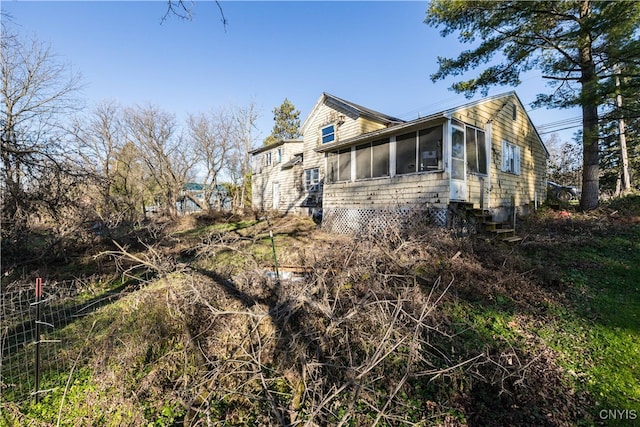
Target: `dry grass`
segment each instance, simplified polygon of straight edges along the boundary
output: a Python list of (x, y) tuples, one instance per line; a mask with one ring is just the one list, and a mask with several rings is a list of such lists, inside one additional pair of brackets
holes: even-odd
[[(304, 218), (277, 218), (218, 230), (201, 223), (202, 232), (186, 233), (186, 226), (178, 227), (174, 235), (156, 244), (145, 243), (134, 252), (123, 246), (108, 254), (120, 258), (123, 268), (144, 267), (154, 270), (158, 277), (152, 284), (101, 310), (73, 329), (82, 340), (81, 325), (96, 321), (90, 351), (82, 353), (87, 380), (72, 386), (65, 405), (84, 416), (76, 425), (107, 425), (109, 417), (130, 425), (173, 425), (178, 421), (186, 425), (570, 425), (583, 415), (579, 399), (565, 383), (563, 371), (555, 363), (556, 355), (529, 330), (536, 317), (562, 295), (526, 268), (526, 261), (515, 255), (512, 248), (489, 246), (486, 242), (452, 238), (444, 229), (428, 228), (410, 238), (391, 231), (385, 235), (351, 238), (326, 234)], [(519, 310), (506, 325), (475, 324), (465, 311), (473, 304), (489, 309), (506, 299), (511, 310)], [(273, 268), (269, 231), (274, 233), (279, 263), (303, 267), (307, 274), (297, 281), (276, 281), (265, 279), (264, 270)]]

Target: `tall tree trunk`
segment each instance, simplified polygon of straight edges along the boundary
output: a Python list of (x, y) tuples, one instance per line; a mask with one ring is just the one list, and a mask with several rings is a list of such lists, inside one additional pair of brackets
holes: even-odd
[(622, 108), (623, 104), (622, 97), (620, 90), (620, 69), (617, 65), (614, 67), (616, 88), (617, 92), (616, 99), (616, 105), (619, 111), (620, 116), (618, 120), (620, 151), (621, 169), (620, 173), (621, 181), (621, 193), (626, 194), (631, 190), (631, 186), (629, 168), (628, 152), (626, 142), (626, 128)]
[[(597, 98), (597, 77), (595, 64), (592, 55), (592, 40), (587, 28), (584, 34), (580, 35), (579, 46), (579, 58), (581, 70), (581, 96), (583, 131), (583, 168), (582, 191), (580, 206), (582, 210), (592, 210), (598, 207), (599, 199), (599, 138)], [(584, 0), (581, 6), (581, 19), (588, 19), (590, 14), (590, 0)]]

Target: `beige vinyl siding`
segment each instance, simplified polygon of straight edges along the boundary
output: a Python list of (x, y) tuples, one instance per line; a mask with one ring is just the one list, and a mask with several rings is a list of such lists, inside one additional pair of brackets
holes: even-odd
[(359, 128), (359, 134), (367, 133), (386, 128), (387, 126), (375, 121), (366, 119), (364, 118), (360, 118), (359, 121), (360, 130)]
[(323, 206), (334, 208), (377, 208), (400, 207), (446, 207), (449, 200), (449, 183), (448, 176), (444, 173), (426, 173), (424, 174), (400, 175), (393, 177), (378, 178), (367, 180), (329, 184), (325, 184), (324, 191)]
[[(546, 193), (546, 154), (533, 127), (529, 123), (526, 113), (521, 107), (515, 96), (488, 101), (474, 107), (453, 113), (452, 118), (458, 120), (487, 131), (487, 137), (491, 137), (491, 147), (487, 153), (490, 159), (489, 183), (485, 176), (484, 191), (485, 202), (484, 207), (494, 209), (510, 207), (514, 196), (516, 206), (523, 206), (531, 204), (537, 196), (539, 202), (544, 200)], [(518, 175), (502, 171), (502, 143), (504, 139), (520, 148), (520, 174)], [(470, 201), (480, 207), (480, 192), (482, 176), (469, 174), (467, 178)], [(516, 120), (512, 119), (514, 106), (516, 110)], [(490, 122), (491, 130), (486, 126)]]
[[(491, 181), (491, 207), (511, 207), (512, 196), (515, 200), (515, 206), (531, 205), (536, 197), (542, 202), (546, 195), (546, 170), (547, 162), (545, 150), (540, 143), (534, 129), (530, 126), (524, 111), (516, 103), (516, 120), (513, 120), (513, 103), (498, 112), (492, 124), (492, 149), (491, 156), (492, 160)], [(520, 147), (520, 175), (502, 171), (503, 140)]]
[[(267, 152), (271, 152), (272, 160), (272, 165), (265, 165), (263, 162), (257, 172), (255, 170), (252, 179), (252, 205), (254, 209), (267, 210), (271, 209), (274, 205), (273, 196), (273, 183), (279, 183), (278, 200), (278, 209), (281, 211), (288, 211), (295, 210), (301, 203), (305, 196), (303, 189), (304, 184), (303, 177), (303, 170), (301, 165), (296, 165), (292, 168), (282, 169), (283, 164), (293, 159), (294, 155), (301, 152), (302, 148), (302, 143), (286, 143), (278, 147), (260, 153), (254, 154), (254, 157), (258, 157), (261, 162)], [(281, 163), (275, 164), (276, 158), (276, 152), (278, 148), (282, 148), (283, 152)]]

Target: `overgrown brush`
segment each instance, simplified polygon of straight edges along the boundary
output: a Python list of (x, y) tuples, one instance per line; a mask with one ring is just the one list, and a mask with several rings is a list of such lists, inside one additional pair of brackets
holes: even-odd
[[(289, 281), (268, 279), (264, 271), (271, 259), (264, 241), (268, 227), (260, 222), (249, 231), (214, 231), (183, 252), (193, 259), (187, 261), (172, 249), (146, 243), (135, 253), (122, 246), (110, 253), (124, 269), (145, 266), (157, 275), (153, 283), (76, 324), (73, 330), (92, 350), (71, 352), (70, 357), (84, 356), (63, 404), (79, 417), (76, 425), (109, 425), (108, 416), (128, 425), (174, 425), (179, 422), (187, 426), (224, 425), (568, 425), (579, 416), (574, 399), (554, 361), (555, 355), (526, 331), (527, 313), (506, 325), (478, 324), (467, 298), (477, 292), (482, 302), (500, 295), (510, 296), (527, 278), (502, 261), (503, 251), (493, 258), (484, 243), (452, 238), (445, 230), (434, 228), (412, 238), (395, 232), (353, 239), (315, 234), (315, 242), (306, 238), (297, 246), (300, 230), (284, 220), (272, 224), (276, 237), (296, 236), (286, 248), (280, 247), (279, 257), (303, 267), (304, 277)], [(95, 328), (90, 340), (78, 332), (91, 321)], [(230, 267), (220, 255), (230, 253), (237, 264)], [(523, 302), (525, 295), (514, 293), (515, 300)], [(49, 405), (62, 405), (61, 401), (52, 398)], [(483, 275), (497, 283), (482, 282)]]

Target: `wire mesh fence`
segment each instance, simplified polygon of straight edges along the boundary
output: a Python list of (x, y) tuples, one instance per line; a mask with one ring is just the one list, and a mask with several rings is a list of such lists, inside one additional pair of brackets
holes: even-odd
[(39, 294), (37, 283), (15, 282), (8, 285), (3, 284), (0, 304), (0, 403), (8, 401), (18, 402), (33, 397), (37, 399), (42, 395), (63, 386), (69, 366), (68, 357), (65, 357), (65, 344), (62, 334), (63, 328), (76, 318), (87, 314), (96, 308), (96, 293), (90, 284), (91, 280), (76, 279), (67, 281), (43, 283)]

